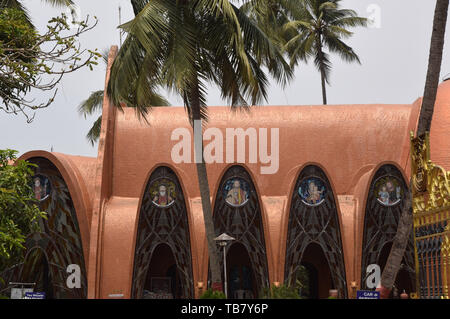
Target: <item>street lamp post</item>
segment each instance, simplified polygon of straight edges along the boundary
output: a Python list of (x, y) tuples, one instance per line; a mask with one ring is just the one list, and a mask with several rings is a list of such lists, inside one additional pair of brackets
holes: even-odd
[(232, 237), (225, 233), (224, 233), (219, 236), (213, 239), (222, 247), (223, 251), (224, 277), (224, 285), (225, 295), (228, 299), (227, 283), (226, 258), (226, 247), (228, 243), (235, 240), (236, 239)]

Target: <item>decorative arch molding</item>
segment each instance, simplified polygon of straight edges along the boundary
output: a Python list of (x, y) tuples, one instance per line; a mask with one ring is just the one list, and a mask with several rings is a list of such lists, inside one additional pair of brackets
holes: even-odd
[[(292, 194), (289, 214), (286, 246), (285, 277), (285, 283), (292, 284), (295, 280), (297, 272), (300, 266), (306, 250), (310, 244), (316, 244), (320, 246), (327, 261), (331, 273), (332, 285), (338, 290), (342, 297), (347, 297), (346, 278), (346, 274), (341, 233), (338, 212), (335, 197), (330, 183), (326, 175), (321, 168), (315, 165), (308, 165), (300, 172)], [(317, 181), (318, 187), (316, 192), (308, 193), (310, 181)], [(315, 186), (311, 186), (313, 190)]]
[[(397, 230), (398, 222), (404, 206), (405, 192), (409, 191), (403, 175), (399, 169), (393, 164), (385, 164), (380, 166), (372, 177), (366, 200), (363, 231), (361, 269), (361, 288), (367, 289), (365, 279), (366, 275), (365, 271), (368, 265), (383, 262), (387, 262), (382, 258), (381, 253), (386, 245), (392, 244)], [(403, 259), (403, 264), (402, 269), (407, 271), (411, 279), (412, 288), (415, 286), (415, 271), (413, 235), (411, 231), (410, 238)], [(384, 187), (388, 181), (392, 181), (393, 189), (390, 193), (388, 188)]]
[[(145, 283), (154, 251), (159, 245), (164, 244), (170, 248), (175, 260), (181, 287), (181, 298), (194, 298), (193, 272), (188, 214), (185, 200), (182, 188), (176, 174), (168, 166), (158, 166), (150, 176), (143, 195), (140, 208), (137, 229), (131, 296), (133, 298), (142, 298), (143, 296)], [(166, 191), (169, 197), (165, 201), (154, 196), (162, 185), (166, 186)]]
[[(41, 210), (47, 212), (47, 218), (39, 221), (41, 231), (31, 234), (27, 237), (25, 245), (27, 252), (24, 262), (10, 268), (0, 275), (6, 282), (24, 280), (31, 277), (34, 272), (39, 273), (41, 269), (38, 260), (44, 258), (48, 267), (48, 274), (42, 274), (52, 278), (52, 284), (50, 288), (53, 297), (59, 299), (82, 299), (87, 297), (87, 286), (85, 262), (82, 240), (76, 212), (71, 194), (65, 181), (57, 167), (46, 158), (34, 158), (29, 161), (37, 165), (34, 179), (38, 176), (44, 176), (50, 185), (48, 195), (41, 200), (39, 204)], [(69, 288), (66, 282), (69, 275), (66, 268), (70, 265), (78, 265), (80, 270), (80, 288)], [(43, 257), (34, 258), (32, 252), (42, 251)], [(3, 291), (9, 288), (5, 287)]]
[[(266, 245), (264, 233), (262, 213), (259, 197), (254, 184), (250, 175), (245, 168), (239, 165), (235, 165), (228, 168), (222, 177), (215, 197), (213, 217), (215, 231), (217, 236), (225, 232), (236, 239), (233, 243), (238, 243), (244, 246), (248, 253), (250, 260), (256, 285), (256, 291), (259, 292), (263, 288), (269, 286), (268, 260), (267, 261)], [(230, 188), (235, 181), (239, 181), (242, 192), (237, 192), (236, 197)], [(232, 245), (228, 245), (226, 248), (227, 254)], [(219, 258), (221, 266), (223, 269), (223, 259)]]

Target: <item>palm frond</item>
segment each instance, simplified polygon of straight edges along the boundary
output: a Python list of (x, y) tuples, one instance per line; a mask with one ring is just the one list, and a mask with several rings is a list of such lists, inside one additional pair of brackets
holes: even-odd
[(86, 118), (87, 116), (92, 114), (102, 109), (104, 95), (104, 91), (103, 90), (99, 90), (91, 93), (91, 95), (85, 100), (81, 102), (78, 108), (78, 110), (79, 114), (84, 116)]
[(61, 7), (73, 5), (75, 3), (71, 0), (42, 0), (45, 2), (55, 7)]
[(102, 116), (99, 116), (90, 129), (87, 134), (86, 137), (93, 147), (100, 137), (101, 129)]
[(328, 54), (322, 51), (318, 50), (316, 50), (315, 54), (314, 63), (317, 69), (321, 72), (323, 72), (323, 76), (324, 78), (326, 83), (329, 84), (329, 78), (331, 70), (331, 63)]
[(328, 33), (327, 32), (324, 36), (324, 41), (327, 46), (331, 52), (337, 53), (344, 61), (348, 62), (352, 62), (357, 61), (360, 65), (360, 60), (358, 56), (350, 46), (349, 46), (339, 39), (339, 37), (334, 34)]

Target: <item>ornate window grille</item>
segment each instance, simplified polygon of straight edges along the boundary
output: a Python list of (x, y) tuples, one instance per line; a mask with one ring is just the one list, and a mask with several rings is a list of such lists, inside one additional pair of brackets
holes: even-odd
[[(242, 166), (231, 166), (224, 175), (219, 185), (218, 192), (215, 201), (213, 218), (216, 235), (226, 233), (236, 239), (233, 243), (240, 243), (246, 248), (251, 262), (253, 275), (256, 282), (256, 288), (258, 293), (264, 288), (269, 286), (269, 281), (264, 231), (259, 200), (254, 185), (248, 172)], [(235, 181), (240, 181), (240, 186), (243, 190), (240, 203), (242, 204), (235, 205), (229, 200), (227, 200), (227, 196), (231, 196), (229, 187)], [(221, 267), (223, 268), (222, 258), (220, 258)], [(226, 249), (229, 250), (232, 245), (228, 245)]]
[[(37, 281), (35, 291), (41, 289), (45, 277), (51, 281), (50, 294), (46, 298), (87, 298), (87, 283), (81, 236), (75, 210), (72, 199), (67, 186), (57, 168), (49, 160), (38, 158), (29, 160), (38, 165), (35, 174), (45, 177), (49, 181), (51, 188), (49, 195), (39, 202), (40, 210), (47, 212), (47, 219), (40, 220), (41, 232), (31, 234), (26, 241), (26, 254), (24, 262), (13, 266), (2, 273), (0, 277), (4, 279), (5, 283), (3, 287), (0, 286), (0, 294), (8, 292), (7, 282)], [(67, 267), (73, 263), (80, 267), (80, 278), (81, 288), (68, 288), (66, 282), (68, 276)], [(41, 266), (46, 263), (46, 267)]]
[[(408, 189), (401, 174), (395, 166), (391, 165), (383, 165), (376, 173), (372, 181), (369, 191), (365, 210), (362, 253), (361, 284), (362, 288), (366, 289), (366, 275), (365, 271), (368, 265), (373, 264), (378, 264), (380, 261), (380, 255), (385, 245), (392, 244), (397, 231), (398, 222), (403, 210), (405, 193)], [(393, 200), (393, 204), (384, 205), (380, 200), (380, 192), (383, 192), (382, 185), (378, 181), (395, 181), (401, 189), (399, 190), (400, 194), (400, 201)], [(413, 235), (411, 231), (410, 239), (408, 243), (402, 263), (402, 267), (408, 272), (410, 279), (412, 291), (415, 290), (414, 251)], [(396, 198), (397, 190), (390, 197)]]
[[(139, 215), (134, 264), (132, 291), (132, 298), (142, 298), (145, 283), (152, 255), (159, 244), (167, 244), (171, 249), (176, 262), (177, 270), (181, 287), (181, 298), (193, 298), (194, 296), (190, 236), (188, 219), (184, 196), (178, 179), (174, 172), (168, 167), (158, 167), (151, 175), (146, 187)], [(165, 185), (167, 194), (171, 197), (164, 202), (156, 198), (155, 192), (158, 192), (161, 185)]]
[[(328, 264), (334, 286), (338, 291), (341, 297), (347, 296), (345, 267), (343, 253), (341, 235), (335, 198), (330, 184), (326, 176), (322, 170), (315, 166), (311, 165), (304, 168), (299, 175), (292, 197), (288, 225), (288, 230), (286, 248), (285, 281), (289, 284), (294, 284), (296, 279), (296, 275), (299, 268), (305, 251), (310, 244), (315, 243), (321, 247), (328, 262)], [(304, 185), (307, 180), (320, 181), (324, 188), (323, 198), (317, 196), (313, 204), (305, 198)], [(316, 191), (321, 191), (320, 188)]]

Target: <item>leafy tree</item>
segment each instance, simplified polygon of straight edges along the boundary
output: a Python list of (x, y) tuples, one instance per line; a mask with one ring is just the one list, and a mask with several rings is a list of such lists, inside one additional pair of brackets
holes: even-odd
[[(285, 48), (289, 54), (291, 61), (291, 66), (297, 65), (299, 61), (306, 61), (314, 57), (314, 63), (321, 75), (321, 80), (323, 103), (327, 105), (326, 84), (329, 84), (329, 77), (332, 66), (329, 55), (325, 50), (338, 54), (344, 61), (351, 62), (360, 62), (359, 58), (352, 48), (342, 40), (350, 37), (353, 33), (347, 29), (350, 27), (363, 26), (367, 26), (367, 19), (362, 17), (358, 17), (355, 11), (347, 9), (341, 9), (341, 0), (295, 0), (291, 2), (289, 9), (285, 7), (286, 13), (291, 20), (284, 25), (284, 31), (289, 33), (290, 38), (286, 43)], [(292, 2), (297, 2), (298, 7), (292, 10)], [(290, 36), (294, 30), (297, 34)]]
[[(291, 67), (284, 61), (282, 50), (247, 15), (228, 0), (201, 0), (195, 1), (153, 0), (148, 2), (133, 20), (121, 26), (128, 34), (112, 66), (107, 92), (114, 104), (120, 107), (122, 103), (135, 108), (140, 116), (145, 116), (152, 106), (150, 100), (160, 86), (175, 92), (181, 96), (191, 124), (207, 121), (206, 85), (210, 83), (216, 85), (233, 109), (245, 109), (267, 98), (267, 89), (268, 79), (262, 67), (265, 66), (272, 76), (282, 84), (292, 77)], [(215, 235), (206, 166), (203, 157), (203, 140), (194, 138), (194, 147), (201, 156), (196, 163), (210, 261), (211, 279), (214, 289), (221, 281), (221, 274), (217, 249), (214, 239)]]
[(16, 157), (17, 151), (6, 149), (8, 150), (0, 150), (0, 273), (8, 267), (23, 261), (25, 248), (24, 245), (26, 237), (33, 232), (39, 231), (40, 227), (38, 222), (41, 218), (45, 218), (46, 214), (40, 211), (31, 186), (31, 178), (35, 165), (22, 160), (16, 162)]
[[(449, 4), (449, 0), (437, 0), (434, 14), (433, 25), (429, 55), (428, 66), (423, 99), (419, 119), (417, 132), (416, 136), (420, 136), (430, 131), (440, 74), (445, 35)], [(382, 297), (386, 299), (394, 285), (408, 242), (410, 233), (413, 227), (412, 206), (412, 184), (410, 180), (410, 185), (409, 192), (406, 193), (405, 203), (390, 253), (382, 273), (381, 282)]]
[[(11, 114), (23, 114), (29, 123), (34, 117), (34, 110), (47, 107), (53, 102), (57, 92), (57, 86), (65, 74), (73, 72), (85, 66), (92, 68), (100, 54), (95, 51), (81, 49), (78, 39), (81, 35), (95, 27), (97, 21), (90, 25), (88, 17), (80, 23), (76, 30), (72, 31), (66, 20), (65, 15), (53, 18), (48, 22), (47, 31), (40, 35), (28, 22), (24, 12), (15, 8), (0, 7), (0, 97), (1, 101), (0, 109)], [(49, 92), (50, 97), (43, 101), (39, 102), (26, 98), (29, 93), (34, 90)], [(29, 115), (30, 110), (33, 114)]]

